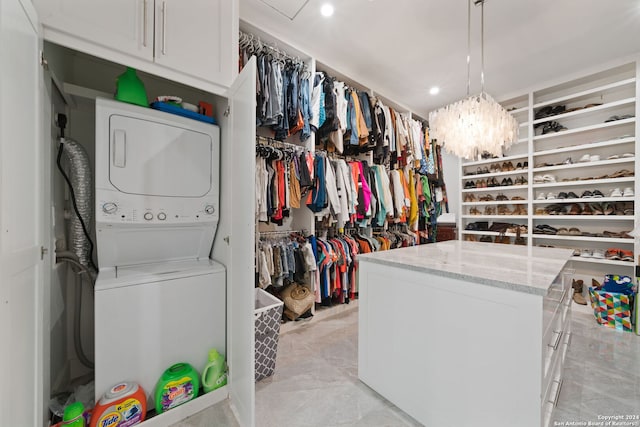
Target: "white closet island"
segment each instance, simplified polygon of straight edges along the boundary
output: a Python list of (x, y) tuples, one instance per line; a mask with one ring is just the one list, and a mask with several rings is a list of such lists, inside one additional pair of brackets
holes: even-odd
[(571, 271), (565, 267), (573, 251), (562, 249), (499, 245), (477, 242), (450, 241), (359, 256), (359, 336), (358, 375), (362, 381), (424, 425), (447, 426), (546, 426), (561, 391), (563, 365), (570, 338)]

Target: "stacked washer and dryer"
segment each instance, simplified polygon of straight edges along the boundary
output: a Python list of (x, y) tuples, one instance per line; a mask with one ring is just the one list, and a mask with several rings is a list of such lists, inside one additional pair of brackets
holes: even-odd
[(219, 184), (220, 134), (217, 126), (134, 105), (98, 98), (96, 102), (96, 151), (95, 170), (96, 232), (99, 272), (95, 288), (95, 381), (96, 401), (115, 384), (122, 381), (135, 381), (146, 391), (149, 407), (153, 407), (153, 393), (156, 382), (167, 368), (178, 362), (188, 362), (201, 373), (206, 363), (209, 349), (214, 348), (226, 354), (225, 267), (209, 258), (219, 218)]

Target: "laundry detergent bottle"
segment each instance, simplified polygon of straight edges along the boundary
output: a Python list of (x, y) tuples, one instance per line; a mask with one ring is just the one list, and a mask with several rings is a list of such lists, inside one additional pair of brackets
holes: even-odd
[(93, 411), (90, 422), (90, 427), (129, 427), (140, 423), (145, 420), (146, 412), (146, 394), (140, 385), (134, 382), (123, 382), (115, 385), (103, 395), (103, 396), (97, 403)]
[(224, 357), (218, 353), (217, 349), (210, 349), (208, 356), (208, 362), (205, 367), (202, 374), (202, 384), (204, 392), (208, 393), (216, 389), (221, 387), (227, 383), (227, 379), (225, 361)]
[(199, 388), (199, 374), (189, 363), (177, 363), (168, 368), (162, 375), (156, 386), (155, 397), (156, 412), (159, 414), (189, 401), (198, 396)]

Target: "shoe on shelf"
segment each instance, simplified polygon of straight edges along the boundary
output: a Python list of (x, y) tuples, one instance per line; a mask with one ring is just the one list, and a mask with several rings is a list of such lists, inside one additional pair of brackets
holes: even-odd
[(610, 197), (623, 197), (623, 194), (619, 188), (616, 188), (612, 190), (610, 194)]
[(585, 208), (589, 208), (592, 212), (593, 215), (604, 215), (604, 211), (602, 205), (598, 203), (585, 203)]
[(627, 250), (622, 250), (622, 249), (619, 251), (620, 259), (623, 261), (633, 262), (634, 260), (634, 256), (633, 251)]
[(630, 197), (634, 196), (634, 192), (632, 188), (630, 187), (626, 187), (623, 191), (623, 197)]
[[(574, 290), (573, 299), (576, 304), (583, 305), (587, 305), (587, 302), (585, 298), (582, 294), (583, 285), (582, 287), (582, 285), (578, 288), (581, 290), (577, 291), (579, 290), (575, 287)], [(579, 281), (582, 282), (582, 280)]]
[(592, 193), (592, 197), (597, 198), (603, 198), (604, 196), (604, 194), (600, 191), (596, 189)]
[(621, 259), (620, 254), (620, 249), (616, 248), (608, 248), (606, 252), (605, 253), (605, 259), (610, 260), (619, 260)]
[(543, 182), (546, 183), (555, 183), (556, 181), (556, 179), (554, 175), (547, 174), (543, 176)]
[(602, 284), (598, 282), (595, 278), (592, 278), (592, 288), (593, 288), (598, 290), (602, 288)]
[(544, 181), (544, 175), (535, 175), (533, 179), (534, 183), (543, 183)]
[(577, 161), (580, 162), (589, 162), (591, 156), (589, 154), (585, 154)]
[(569, 192), (567, 195), (567, 199), (577, 199), (579, 198), (577, 194), (573, 192)]
[(554, 200), (558, 198), (558, 197), (555, 193), (551, 192), (547, 194), (546, 199), (547, 200)]
[(603, 250), (601, 249), (594, 249), (592, 253), (592, 257), (596, 259), (603, 259), (605, 258), (605, 254)]
[(591, 191), (587, 190), (585, 190), (582, 194), (580, 198), (593, 198), (593, 193)]
[(471, 189), (476, 188), (476, 184), (472, 181), (467, 181), (464, 186), (465, 189)]
[(608, 155), (607, 160), (612, 160), (619, 159), (620, 157), (620, 155), (616, 154), (614, 154), (609, 156)]
[(636, 156), (632, 153), (625, 153), (620, 157), (625, 158), (632, 158)]
[(562, 199), (567, 199), (568, 197), (567, 193), (565, 192), (560, 192), (557, 197), (559, 199), (564, 200)]
[(522, 164), (521, 162), (518, 162), (515, 167), (516, 170), (520, 170), (523, 169)]
[(544, 192), (540, 192), (537, 197), (536, 200), (546, 200), (546, 196)]
[(508, 197), (501, 193), (499, 193), (496, 197), (495, 201), (507, 201), (508, 199)]
[(592, 255), (593, 253), (591, 249), (586, 249), (586, 248), (581, 250), (580, 255), (581, 258), (592, 258)]
[(511, 199), (511, 200), (516, 201), (524, 201), (525, 199), (524, 197), (520, 196), (513, 196)]
[(589, 161), (592, 162), (600, 161), (601, 159), (599, 155), (592, 155), (589, 157)]

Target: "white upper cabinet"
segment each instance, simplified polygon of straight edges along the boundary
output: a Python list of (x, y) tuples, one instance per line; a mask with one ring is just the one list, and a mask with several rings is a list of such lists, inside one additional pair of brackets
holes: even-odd
[(237, 32), (236, 0), (99, 0), (88, 2), (84, 0), (35, 0), (46, 40), (173, 80), (216, 93), (224, 92), (212, 89), (208, 84), (226, 88), (230, 87), (236, 65), (237, 48), (234, 36)]
[(187, 73), (206, 80), (211, 80), (229, 86), (233, 63), (232, 54), (228, 54), (232, 43), (233, 28), (232, 23), (232, 1), (226, 0), (155, 0), (155, 62), (169, 68)]
[(154, 34), (154, 0), (112, 0), (108, 1), (58, 0), (34, 0), (40, 19), (45, 27), (74, 37), (128, 54), (151, 61), (153, 60), (154, 48), (153, 38)]

